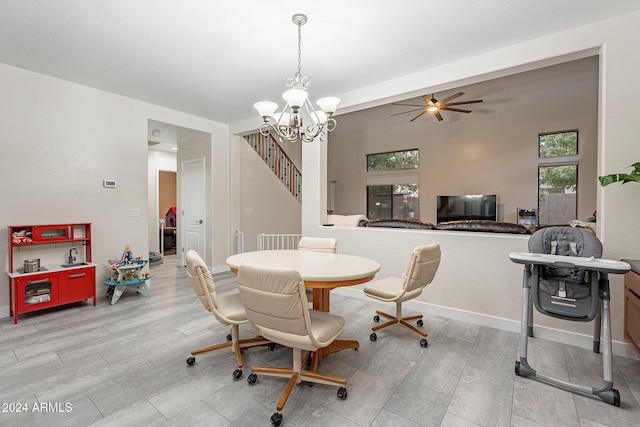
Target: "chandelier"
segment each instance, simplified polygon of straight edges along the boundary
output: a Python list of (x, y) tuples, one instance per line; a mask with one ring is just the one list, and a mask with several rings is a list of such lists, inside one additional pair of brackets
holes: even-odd
[(288, 78), (284, 84), (291, 89), (284, 91), (282, 97), (286, 102), (283, 111), (276, 113), (278, 106), (275, 102), (265, 101), (258, 102), (253, 105), (265, 122), (260, 127), (261, 134), (267, 136), (273, 131), (277, 136), (280, 142), (286, 141), (291, 142), (310, 142), (317, 138), (322, 142), (326, 141), (326, 133), (335, 130), (336, 122), (332, 116), (336, 109), (340, 99), (336, 97), (326, 97), (315, 101), (320, 108), (320, 112), (315, 110), (308, 98), (307, 88), (311, 80), (306, 76), (301, 76), (301, 28), (307, 21), (307, 17), (303, 14), (297, 14), (292, 17), (292, 22), (298, 26), (298, 68), (293, 78)]

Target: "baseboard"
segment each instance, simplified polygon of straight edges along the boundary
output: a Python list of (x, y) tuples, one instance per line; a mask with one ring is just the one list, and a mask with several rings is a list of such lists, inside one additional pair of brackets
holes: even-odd
[[(426, 314), (457, 320), (464, 321), (511, 332), (520, 333), (520, 322), (508, 319), (442, 306), (413, 300), (403, 303), (403, 307)], [(593, 337), (591, 336), (547, 327), (534, 325), (534, 337), (589, 349), (593, 348)], [(640, 359), (631, 346), (625, 342), (612, 340), (612, 353), (617, 356), (638, 360)], [(357, 299), (373, 301), (360, 290), (342, 287), (332, 290), (333, 293)]]
[(5, 307), (0, 307), (0, 318), (10, 317), (10, 307), (8, 306), (3, 306)]

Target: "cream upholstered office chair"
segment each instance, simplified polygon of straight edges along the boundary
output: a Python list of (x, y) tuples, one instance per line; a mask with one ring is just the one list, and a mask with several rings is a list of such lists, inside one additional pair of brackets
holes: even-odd
[[(321, 252), (332, 253), (337, 253), (338, 244), (336, 238), (328, 238), (308, 237), (304, 236), (299, 239), (297, 250), (304, 250)], [(308, 288), (306, 291), (309, 302), (313, 302), (313, 290)]]
[(259, 337), (239, 340), (239, 325), (248, 323), (239, 293), (223, 295), (217, 295), (213, 278), (205, 263), (196, 251), (190, 249), (186, 256), (187, 267), (186, 271), (192, 287), (206, 309), (211, 312), (221, 324), (231, 326), (231, 333), (227, 336), (228, 342), (198, 349), (191, 351), (192, 357), (187, 358), (187, 365), (192, 366), (195, 362), (196, 355), (229, 347), (235, 353), (238, 369), (233, 372), (233, 378), (237, 380), (241, 378), (243, 364), (241, 354), (242, 349), (250, 347), (270, 344), (269, 340)]
[[(412, 253), (405, 273), (403, 278), (391, 277), (371, 282), (364, 287), (364, 291), (367, 296), (386, 302), (396, 302), (396, 316), (377, 310), (373, 320), (378, 322), (381, 316), (391, 320), (383, 324), (373, 327), (370, 337), (371, 341), (376, 341), (377, 335), (375, 331), (396, 324), (402, 325), (426, 338), (428, 334), (407, 322), (418, 319), (417, 326), (423, 326), (422, 315), (418, 315), (406, 317), (402, 317), (402, 302), (415, 298), (421, 294), (423, 289), (433, 280), (439, 265), (441, 257), (440, 247), (438, 243), (416, 247)], [(427, 347), (428, 341), (424, 338), (420, 341), (421, 347)]]
[(289, 378), (289, 382), (277, 405), (277, 412), (272, 415), (271, 422), (278, 427), (282, 421), (282, 410), (294, 386), (302, 381), (339, 386), (338, 397), (346, 400), (347, 390), (343, 387), (348, 381), (344, 378), (321, 374), (302, 369), (308, 360), (310, 353), (306, 355), (303, 362), (302, 351), (312, 352), (329, 345), (337, 338), (344, 326), (344, 318), (326, 312), (309, 309), (303, 280), (299, 273), (293, 269), (262, 267), (246, 263), (238, 268), (238, 283), (240, 294), (248, 319), (258, 330), (262, 336), (274, 342), (293, 349), (293, 368), (281, 368), (252, 366), (253, 373), (246, 380), (251, 384), (255, 384), (257, 377), (256, 373), (274, 376)]
[(304, 236), (299, 239), (298, 245), (298, 250), (305, 250), (322, 252), (333, 253), (337, 253), (337, 248), (338, 244), (336, 238), (328, 238), (308, 237)]

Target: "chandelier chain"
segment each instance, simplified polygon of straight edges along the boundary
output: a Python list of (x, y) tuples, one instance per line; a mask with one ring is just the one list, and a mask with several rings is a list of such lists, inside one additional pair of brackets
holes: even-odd
[(298, 22), (298, 74), (301, 75), (301, 29), (302, 23), (300, 22)]

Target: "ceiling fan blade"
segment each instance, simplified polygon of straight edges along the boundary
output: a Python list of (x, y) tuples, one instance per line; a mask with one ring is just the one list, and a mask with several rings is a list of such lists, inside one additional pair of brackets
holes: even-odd
[(398, 102), (399, 103), (393, 103), (390, 105), (407, 106), (420, 107), (424, 107), (424, 105), (420, 104), (410, 104)]
[(404, 114), (409, 113), (411, 113), (417, 111), (424, 110), (424, 107), (419, 108), (415, 109), (414, 109), (402, 112), (392, 114), (391, 116), (395, 116)]
[(449, 103), (447, 103), (448, 106), (459, 105), (469, 104), (474, 103), (479, 103), (484, 101), (482, 100), (472, 100), (470, 101), (464, 101)]
[(463, 93), (465, 92), (460, 92), (458, 93), (453, 95), (440, 101), (441, 104), (445, 104), (449, 101), (459, 97), (465, 94)]
[(472, 112), (470, 110), (466, 110), (455, 108), (451, 108), (447, 106), (444, 106), (439, 109), (444, 110), (445, 110), (457, 112), (464, 113), (468, 113)]
[(436, 100), (433, 100), (426, 95), (422, 95), (422, 97), (428, 106), (430, 106), (437, 102)]
[(425, 111), (423, 111), (416, 116), (410, 120), (411, 122), (415, 120), (427, 112)]
[(442, 121), (443, 119), (439, 111), (437, 111), (433, 113), (436, 118), (439, 120), (437, 121)]

